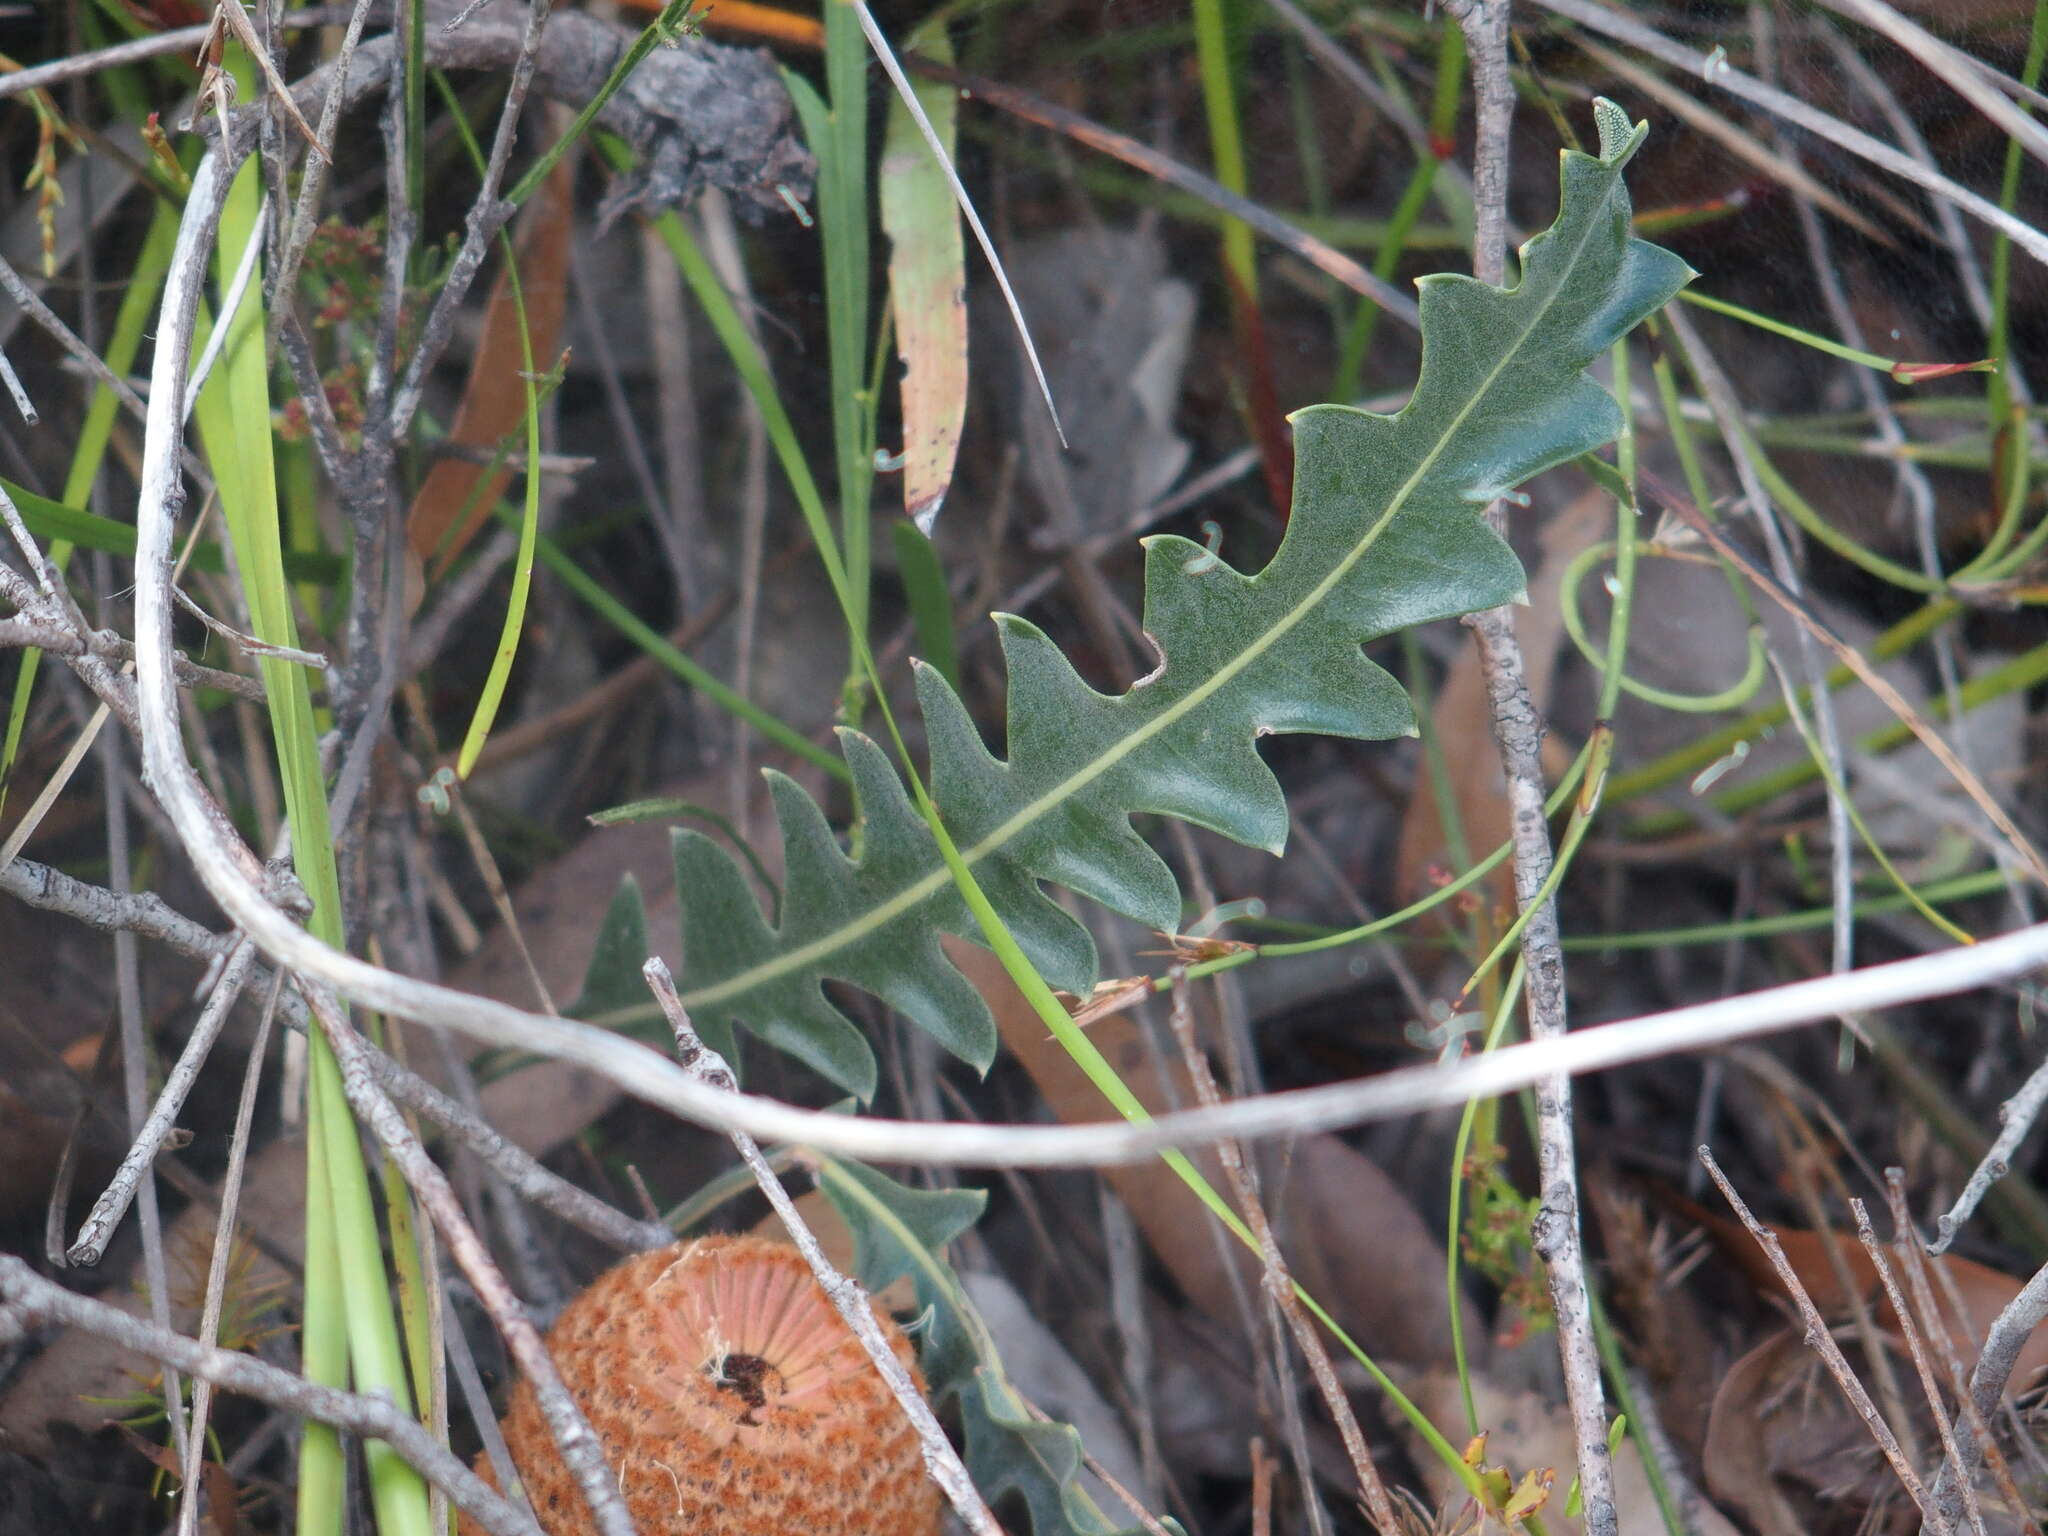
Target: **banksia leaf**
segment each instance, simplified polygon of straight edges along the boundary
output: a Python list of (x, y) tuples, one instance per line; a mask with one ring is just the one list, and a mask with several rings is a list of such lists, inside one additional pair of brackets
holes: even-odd
[[(1171, 815), (1277, 854), (1289, 824), (1282, 791), (1254, 745), (1262, 735), (1294, 731), (1373, 740), (1412, 732), (1413, 710), (1398, 683), (1362, 655), (1361, 644), (1406, 626), (1514, 601), (1524, 590), (1520, 566), (1479, 510), (1535, 474), (1609, 442), (1623, 427), (1618, 407), (1584, 369), (1691, 277), (1678, 257), (1633, 237), (1622, 168), (1646, 132), (1601, 104), (1602, 154), (1564, 153), (1558, 220), (1522, 249), (1521, 282), (1508, 290), (1445, 274), (1420, 281), (1423, 362), (1412, 400), (1393, 416), (1319, 405), (1293, 417), (1297, 464), (1292, 520), (1272, 561), (1251, 575), (1176, 535), (1146, 539), (1144, 625), (1158, 653), (1155, 670), (1119, 696), (1089, 688), (1044, 632), (1020, 617), (997, 615), (1008, 674), (1006, 758), (992, 755), (955, 692), (929, 667), (916, 675), (931, 753), (931, 792), (956, 845), (1029, 958), (1055, 987), (1085, 995), (1096, 976), (1092, 940), (1041, 888), (1056, 884), (1159, 930), (1176, 929), (1182, 901), (1172, 872), (1131, 827), (1136, 813)], [(695, 831), (673, 834), (684, 927), (683, 1001), (708, 1041), (730, 1058), (735, 1023), (865, 1097), (875, 1086), (874, 1057), (823, 991), (826, 980), (852, 984), (906, 1014), (962, 1059), (984, 1068), (995, 1054), (996, 1031), (982, 999), (943, 958), (940, 933), (979, 937), (928, 829), (881, 750), (864, 735), (840, 733), (864, 826), (859, 855), (849, 857), (817, 806), (789, 779), (773, 775), (772, 792), (788, 870), (781, 922), (770, 925), (730, 856)]]
[[(943, 1255), (944, 1246), (975, 1221), (987, 1197), (975, 1191), (915, 1191), (860, 1163), (820, 1160), (818, 1185), (841, 1215), (856, 1240), (855, 1276), (873, 1293), (907, 1276), (917, 1294), (919, 1355), (935, 1406), (957, 1405), (965, 1462), (979, 1492), (992, 1503), (1014, 1493), (1028, 1511), (1032, 1536), (1143, 1536), (1144, 1525), (1123, 1525), (1092, 1501), (1083, 1488), (1084, 1447), (1076, 1428), (1037, 1415), (1010, 1382), (994, 1342)], [(1180, 1525), (1162, 1518), (1157, 1527), (1179, 1536)]]

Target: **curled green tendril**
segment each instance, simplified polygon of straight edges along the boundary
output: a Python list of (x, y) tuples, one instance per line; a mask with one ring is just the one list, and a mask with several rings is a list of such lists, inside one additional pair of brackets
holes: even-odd
[[(1621, 689), (1637, 699), (1669, 710), (1686, 713), (1715, 713), (1740, 707), (1757, 693), (1769, 671), (1762, 626), (1753, 622), (1748, 631), (1748, 660), (1744, 674), (1728, 687), (1709, 694), (1685, 694), (1645, 683), (1624, 672), (1617, 678)], [(1612, 556), (1618, 547), (1614, 541), (1604, 541), (1588, 548), (1570, 562), (1563, 575), (1560, 593), (1562, 614), (1567, 632), (1586, 661), (1605, 678), (1608, 661), (1590, 639), (1578, 602), (1578, 588), (1592, 567)], [(1651, 545), (1638, 546), (1639, 555), (1670, 558), (1683, 556)]]

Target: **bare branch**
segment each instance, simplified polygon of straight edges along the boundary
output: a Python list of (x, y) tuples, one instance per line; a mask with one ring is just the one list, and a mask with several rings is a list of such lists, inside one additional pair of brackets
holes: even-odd
[(537, 1329), (467, 1219), (450, 1184), (377, 1083), (364, 1044), (333, 999), (323, 988), (307, 987), (301, 990), (340, 1066), (344, 1091), (358, 1119), (372, 1131), (440, 1232), (456, 1262), (506, 1342), (508, 1350), (533, 1389), (546, 1422), (587, 1503), (601, 1536), (634, 1536), (634, 1527), (595, 1435), (559, 1377)]
[(419, 1423), (387, 1401), (316, 1384), (246, 1354), (206, 1347), (108, 1305), (73, 1293), (39, 1276), (20, 1258), (0, 1252), (0, 1338), (23, 1324), (56, 1324), (90, 1333), (226, 1390), (258, 1400), (337, 1429), (383, 1441), (494, 1536), (539, 1536), (538, 1525), (431, 1438)]
[[(1554, 896), (1544, 895), (1553, 869), (1541, 752), (1544, 726), (1529, 692), (1511, 605), (1467, 617), (1477, 647), (1506, 784), (1517, 907), (1528, 918), (1520, 940), (1527, 971), (1527, 1025), (1533, 1041), (1562, 1040), (1568, 1028), (1564, 959)], [(1560, 1073), (1536, 1085), (1541, 1204), (1531, 1229), (1532, 1247), (1543, 1262), (1557, 1333), (1588, 1532), (1593, 1536), (1618, 1536), (1618, 1524), (1604, 1391), (1583, 1255), (1570, 1078)], [(1510, 0), (1446, 0), (1465, 35), (1476, 100), (1474, 277), (1497, 287), (1503, 280), (1510, 129), (1515, 97), (1507, 59)], [(1496, 529), (1505, 525), (1501, 502), (1487, 510)]]
[[(91, 655), (110, 661), (128, 662), (133, 656), (133, 644), (107, 631), (91, 631), (83, 638), (71, 629), (24, 618), (0, 619), (0, 649), (31, 646), (63, 658)], [(214, 688), (260, 703), (266, 699), (260, 680), (199, 665), (180, 655), (173, 658), (176, 676), (180, 686)]]
[[(1395, 1536), (1403, 1528), (1322, 1339), (1303, 1306), (1239, 1144), (1226, 1137), (1214, 1149), (1246, 1221), (1257, 1241), (1266, 1293), (1281, 1312), (1316, 1381), (1353, 1468), (1366, 1509), (1383, 1536)], [(1223, 1102), (1207, 1057), (1196, 1040), (1185, 971), (1176, 974), (1170, 1020), (1197, 1098), (1204, 1106), (1215, 1107)]]
[(174, 1127), (184, 1102), (246, 981), (257, 952), (245, 940), (232, 953), (145, 1122), (140, 1127), (113, 1178), (81, 1226), (77, 1238), (65, 1254), (70, 1263), (78, 1265), (97, 1264), (164, 1141)]
[(1936, 1240), (1927, 1246), (1929, 1254), (1939, 1256), (1947, 1251), (1964, 1222), (1969, 1219), (1992, 1186), (2010, 1171), (2011, 1161), (2048, 1102), (2048, 1060), (2044, 1060), (2012, 1096), (1999, 1106), (2000, 1130), (1949, 1211), (1936, 1220)]
[(1742, 1223), (1761, 1248), (1798, 1309), (1805, 1324), (1804, 1340), (1821, 1358), (1855, 1412), (1863, 1419), (1901, 1484), (1920, 1509), (1924, 1518), (1945, 1536), (1952, 1536), (1953, 1525), (1938, 1515), (1921, 1480), (1837, 1344), (1831, 1331), (1787, 1259), (1778, 1236), (1757, 1220), (1718, 1165), (1708, 1147), (1699, 1147), (1698, 1157)]
[[(1998, 1408), (2024, 1346), (2034, 1329), (2048, 1319), (2048, 1264), (2035, 1273), (1994, 1320), (1969, 1381), (1968, 1402), (1979, 1423), (1987, 1422)], [(1936, 1514), (1942, 1518), (1957, 1499), (1956, 1481), (1972, 1478), (1985, 1439), (1964, 1433), (1959, 1422), (1954, 1436), (1963, 1443), (1956, 1462), (1945, 1462), (1936, 1479), (1932, 1493)]]
[(430, 1118), (476, 1154), (506, 1181), (513, 1193), (596, 1238), (626, 1252), (648, 1251), (674, 1242), (674, 1233), (663, 1223), (633, 1219), (550, 1170), (471, 1111), (398, 1062), (365, 1043), (365, 1058), (381, 1086), (401, 1103)]
[(232, 935), (216, 934), (171, 908), (152, 892), (118, 893), (79, 880), (52, 867), (19, 856), (0, 870), (0, 890), (34, 907), (59, 912), (106, 933), (125, 928), (194, 958), (211, 960), (227, 952), (235, 942)]

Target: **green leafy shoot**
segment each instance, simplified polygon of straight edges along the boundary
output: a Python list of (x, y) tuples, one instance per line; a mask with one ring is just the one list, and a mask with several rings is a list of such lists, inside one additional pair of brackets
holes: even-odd
[[(1104, 695), (1087, 686), (1042, 631), (1019, 617), (997, 616), (1009, 674), (1006, 759), (991, 754), (955, 691), (928, 665), (916, 675), (931, 753), (930, 792), (962, 861), (1032, 965), (1054, 987), (1084, 995), (1096, 977), (1093, 941), (1041, 888), (1054, 883), (1161, 931), (1177, 927), (1181, 895), (1171, 871), (1130, 826), (1135, 813), (1172, 815), (1276, 854), (1286, 841), (1287, 805), (1254, 744), (1261, 735), (1297, 731), (1373, 740), (1410, 732), (1414, 715), (1399, 684), (1361, 654), (1360, 643), (1420, 622), (1515, 600), (1524, 582), (1518, 562), (1477, 513), (1530, 476), (1612, 439), (1622, 426), (1617, 406), (1584, 369), (1691, 276), (1678, 258), (1631, 236), (1622, 169), (1644, 130), (1620, 133), (1600, 157), (1566, 152), (1560, 218), (1524, 248), (1522, 283), (1505, 290), (1442, 274), (1421, 282), (1425, 358), (1412, 401), (1392, 417), (1327, 405), (1294, 417), (1298, 467), (1293, 521), (1273, 560), (1252, 576), (1178, 536), (1147, 539), (1145, 619), (1160, 665), (1121, 695)], [(875, 1083), (868, 1043), (822, 992), (829, 979), (872, 992), (977, 1067), (992, 1060), (996, 1036), (984, 1003), (942, 956), (940, 932), (983, 938), (932, 831), (879, 746), (856, 731), (839, 735), (863, 830), (859, 856), (850, 858), (815, 803), (785, 776), (769, 775), (788, 873), (781, 920), (771, 927), (733, 859), (699, 833), (673, 834), (684, 913), (684, 1002), (710, 1042), (730, 1059), (736, 1023), (864, 1097)]]

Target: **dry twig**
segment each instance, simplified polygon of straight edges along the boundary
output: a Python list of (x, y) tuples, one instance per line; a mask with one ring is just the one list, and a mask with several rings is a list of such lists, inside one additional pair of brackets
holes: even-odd
[[(1396, 1536), (1400, 1529), (1398, 1517), (1321, 1336), (1302, 1305), (1238, 1143), (1227, 1138), (1218, 1142), (1215, 1150), (1247, 1224), (1257, 1240), (1266, 1295), (1281, 1312), (1312, 1373), (1351, 1462), (1365, 1508), (1383, 1536)], [(1182, 1056), (1200, 1103), (1211, 1108), (1223, 1102), (1207, 1058), (1196, 1039), (1184, 968), (1176, 968), (1171, 1020)]]
[[(1520, 943), (1526, 964), (1529, 1035), (1534, 1042), (1563, 1038), (1568, 1028), (1564, 960), (1554, 898), (1543, 895), (1553, 867), (1541, 754), (1544, 728), (1528, 690), (1512, 607), (1500, 607), (1467, 617), (1480, 655), (1495, 739), (1506, 779), (1517, 906), (1528, 918)], [(1588, 1531), (1593, 1536), (1617, 1536), (1618, 1527), (1604, 1393), (1583, 1258), (1570, 1078), (1559, 1073), (1536, 1084), (1541, 1205), (1532, 1222), (1531, 1246), (1543, 1263), (1556, 1325)], [(1509, 0), (1446, 0), (1466, 36), (1476, 99), (1474, 277), (1497, 287), (1503, 281), (1509, 133), (1515, 95), (1507, 67)], [(1498, 527), (1504, 518), (1497, 503), (1488, 514)]]
[(1742, 1223), (1763, 1250), (1798, 1309), (1805, 1324), (1804, 1342), (1817, 1352), (1855, 1412), (1863, 1419), (1901, 1484), (1940, 1536), (1953, 1536), (1953, 1524), (1939, 1515), (1922, 1481), (1834, 1339), (1833, 1334), (1786, 1257), (1778, 1236), (1757, 1220), (1719, 1166), (1708, 1147), (1698, 1148), (1698, 1157)]
[(431, 1482), (447, 1490), (458, 1507), (477, 1520), (490, 1536), (540, 1536), (537, 1524), (430, 1437), (418, 1422), (387, 1400), (318, 1385), (245, 1354), (205, 1346), (155, 1326), (107, 1304), (72, 1293), (39, 1276), (19, 1257), (0, 1253), (0, 1340), (27, 1324), (54, 1324), (87, 1332), (223, 1389), (259, 1400), (304, 1418), (386, 1443)]

